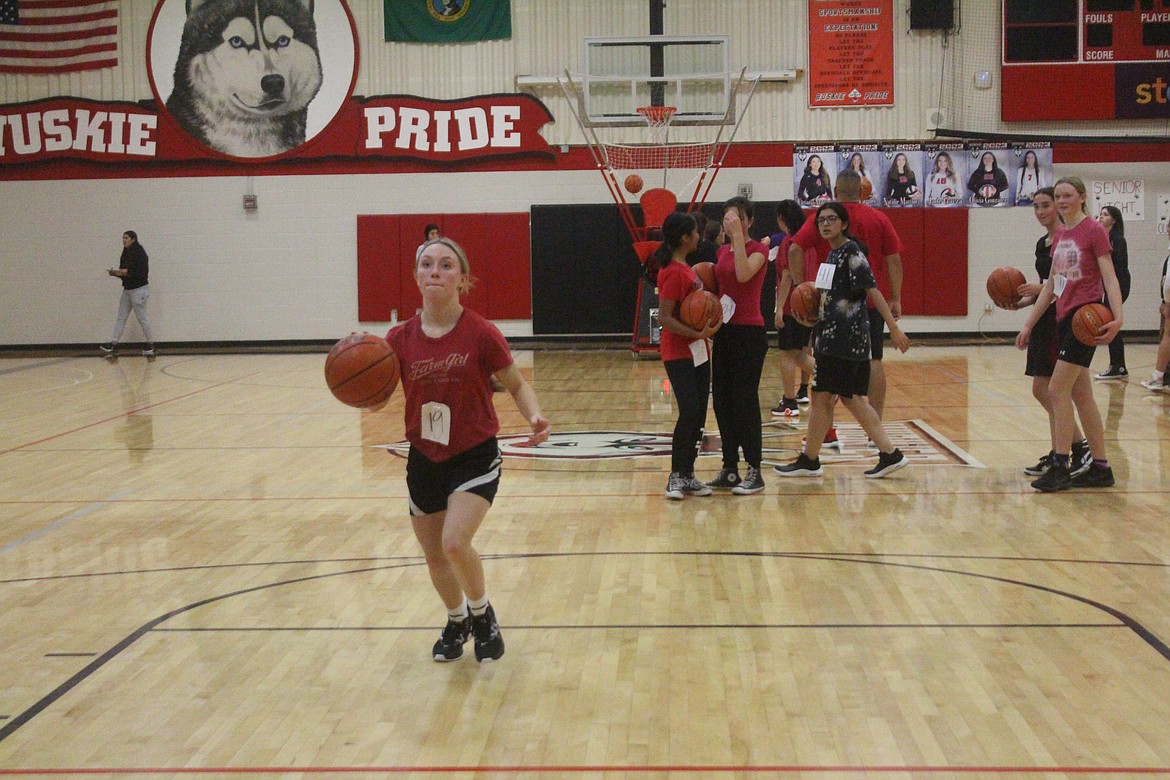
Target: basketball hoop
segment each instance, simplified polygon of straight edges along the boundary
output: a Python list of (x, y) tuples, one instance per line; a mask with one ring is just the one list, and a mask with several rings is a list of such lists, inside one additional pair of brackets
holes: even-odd
[(645, 120), (648, 126), (654, 128), (663, 128), (669, 126), (670, 123), (677, 110), (675, 106), (643, 106), (636, 109), (637, 113), (641, 115)]

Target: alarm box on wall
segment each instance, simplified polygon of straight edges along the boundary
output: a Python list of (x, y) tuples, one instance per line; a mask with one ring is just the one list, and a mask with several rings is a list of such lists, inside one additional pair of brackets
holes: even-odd
[(910, 29), (948, 30), (954, 28), (954, 0), (910, 0)]

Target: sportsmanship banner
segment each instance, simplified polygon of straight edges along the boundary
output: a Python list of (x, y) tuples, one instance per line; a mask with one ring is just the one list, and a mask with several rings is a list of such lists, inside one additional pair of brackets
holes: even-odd
[(809, 107), (861, 107), (894, 105), (894, 35), (893, 0), (809, 0)]
[(840, 172), (851, 169), (861, 177), (862, 200), (872, 206), (895, 207), (1002, 207), (1031, 204), (1034, 193), (1040, 188), (1053, 185), (1052, 148), (1049, 142), (1011, 143), (956, 142), (952, 143), (890, 143), (801, 145), (794, 147), (793, 171), (795, 199), (803, 206), (816, 206), (833, 198), (835, 183)]

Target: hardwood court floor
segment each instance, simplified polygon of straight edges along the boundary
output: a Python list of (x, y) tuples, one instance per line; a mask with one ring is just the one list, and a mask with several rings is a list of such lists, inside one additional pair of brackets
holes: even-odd
[[(519, 353), (557, 433), (610, 432), (606, 437), (561, 437), (546, 448), (560, 459), (508, 458), (499, 498), (477, 540), (508, 647), (500, 663), (433, 663), (428, 654), (444, 616), (408, 526), (403, 459), (386, 448), (402, 439), (401, 397), (379, 414), (346, 409), (331, 399), (320, 378), (324, 355), (200, 356), (11, 359), (0, 368), (0, 776), (370, 776), (531, 778), (864, 777), (1058, 777), (1170, 775), (1170, 489), (1170, 396), (1143, 391), (1155, 347), (1131, 345), (1132, 382), (1096, 385), (1119, 485), (1109, 490), (1034, 495), (1020, 469), (1048, 449), (1046, 422), (1022, 373), (1023, 355), (1009, 346), (919, 348), (887, 360), (891, 388), (886, 416), (917, 461), (888, 480), (864, 480), (856, 436), (846, 432), (845, 462), (827, 466), (825, 478), (783, 480), (768, 469), (764, 494), (664, 501), (669, 459), (658, 453), (675, 420), (661, 365), (620, 351)], [(768, 425), (768, 459), (788, 460), (799, 446), (800, 426)], [(505, 435), (523, 430), (510, 398), (500, 397)], [(765, 372), (763, 400), (771, 407), (778, 381), (774, 353)], [(700, 476), (712, 476), (720, 461), (713, 454), (700, 459)]]

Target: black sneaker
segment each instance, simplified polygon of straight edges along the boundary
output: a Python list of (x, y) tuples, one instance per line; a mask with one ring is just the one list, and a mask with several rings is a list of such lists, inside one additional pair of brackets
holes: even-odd
[(783, 398), (771, 412), (772, 417), (798, 417), (800, 414), (798, 403), (795, 399), (789, 398)]
[(808, 385), (801, 385), (798, 390), (796, 396), (796, 400), (798, 404), (805, 405), (810, 403), (810, 398), (808, 392)]
[(807, 457), (805, 453), (801, 452), (793, 462), (788, 464), (775, 466), (774, 470), (782, 476), (789, 477), (811, 477), (822, 476), (824, 472), (819, 459), (814, 460)]
[(710, 496), (712, 493), (712, 489), (699, 480), (693, 474), (681, 477), (682, 485), (682, 489), (685, 494), (700, 497)]
[(1054, 462), (1050, 469), (1043, 475), (1031, 483), (1031, 487), (1041, 492), (1050, 493), (1068, 489), (1071, 485), (1071, 477), (1067, 467)]
[(1099, 380), (1120, 380), (1128, 377), (1128, 373), (1126, 367), (1116, 367), (1111, 365), (1104, 372), (1094, 375), (1094, 379)]
[(723, 468), (715, 479), (707, 482), (705, 486), (715, 489), (732, 489), (742, 481), (737, 471), (731, 469)]
[(685, 496), (685, 484), (682, 476), (677, 472), (671, 472), (668, 478), (668, 482), (664, 494), (667, 499), (676, 500), (683, 500)]
[(117, 343), (112, 342), (108, 342), (100, 345), (99, 349), (104, 353), (109, 354), (116, 352), (118, 347)]
[(750, 466), (747, 471), (746, 476), (740, 483), (732, 488), (731, 493), (739, 495), (749, 495), (761, 492), (766, 488), (759, 469)]
[(439, 639), (435, 644), (432, 651), (434, 660), (440, 662), (446, 662), (453, 661), (461, 657), (463, 653), (463, 645), (470, 639), (472, 628), (470, 616), (460, 621), (449, 618), (447, 624), (444, 628)]
[(1052, 451), (1039, 458), (1039, 460), (1036, 465), (1023, 468), (1026, 475), (1038, 477), (1043, 475), (1051, 468), (1053, 455)]
[(147, 357), (151, 357), (155, 356), (155, 350), (153, 344), (147, 344), (142, 350), (141, 354)]
[(1078, 474), (1071, 477), (1071, 487), (1080, 488), (1113, 487), (1116, 483), (1111, 467), (1092, 464), (1087, 469)]
[(474, 637), (476, 659), (480, 662), (487, 660), (498, 660), (505, 653), (505, 646), (493, 608), (489, 603), (483, 615), (471, 615), (471, 630)]
[(879, 453), (878, 463), (871, 469), (864, 472), (864, 476), (868, 478), (879, 478), (884, 477), (910, 464), (909, 460), (899, 449), (895, 448), (891, 453)]
[(1071, 445), (1070, 466), (1070, 477), (1075, 477), (1089, 469), (1092, 462), (1092, 455), (1087, 440), (1082, 440)]

